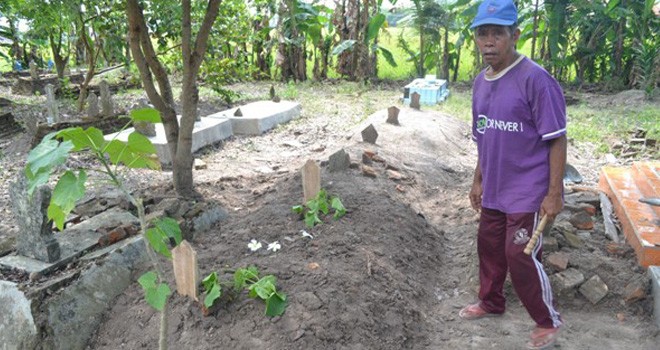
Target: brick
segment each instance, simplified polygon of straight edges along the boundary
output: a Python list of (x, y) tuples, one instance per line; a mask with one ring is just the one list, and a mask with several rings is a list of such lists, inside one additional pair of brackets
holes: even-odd
[(631, 282), (624, 288), (623, 295), (624, 302), (627, 304), (631, 304), (644, 299), (648, 296), (647, 290), (648, 288), (648, 281), (645, 279), (636, 279)]
[(374, 168), (367, 165), (363, 165), (362, 168), (362, 172), (364, 176), (375, 178), (377, 177), (376, 170), (375, 172)]
[(549, 255), (546, 260), (548, 265), (556, 271), (562, 271), (566, 270), (568, 266), (569, 258), (567, 254), (559, 252), (557, 252)]
[(592, 230), (594, 226), (593, 218), (585, 212), (582, 211), (572, 214), (568, 221), (576, 228), (580, 230)]
[(389, 179), (397, 181), (406, 179), (406, 177), (400, 173), (396, 171), (392, 170), (387, 170), (387, 174), (388, 178)]
[(565, 204), (564, 209), (565, 210), (574, 213), (584, 212), (591, 216), (595, 215), (597, 210), (594, 206), (588, 203), (577, 203), (575, 204)]
[(594, 275), (587, 281), (581, 285), (579, 289), (580, 293), (586, 297), (591, 303), (595, 305), (607, 295), (609, 288), (602, 280), (598, 275)]

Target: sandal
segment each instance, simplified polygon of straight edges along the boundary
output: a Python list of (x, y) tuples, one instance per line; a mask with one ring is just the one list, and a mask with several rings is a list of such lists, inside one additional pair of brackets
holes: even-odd
[(486, 317), (494, 317), (501, 316), (501, 314), (490, 313), (484, 310), (480, 305), (480, 303), (475, 303), (465, 307), (459, 311), (459, 315), (462, 319), (469, 320), (473, 320), (480, 319)]
[(536, 327), (532, 333), (531, 332), (530, 340), (527, 344), (527, 348), (531, 350), (541, 350), (548, 349), (554, 346), (557, 340), (559, 333), (560, 329), (559, 327), (553, 328), (544, 328)]

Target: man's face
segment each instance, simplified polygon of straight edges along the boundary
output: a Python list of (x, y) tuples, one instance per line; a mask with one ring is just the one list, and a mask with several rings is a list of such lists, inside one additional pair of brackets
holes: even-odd
[(515, 55), (515, 46), (519, 38), (520, 32), (517, 28), (512, 34), (510, 27), (495, 25), (484, 25), (476, 28), (475, 33), (475, 39), (483, 58), (484, 62), (488, 64), (497, 72), (507, 67), (511, 63)]

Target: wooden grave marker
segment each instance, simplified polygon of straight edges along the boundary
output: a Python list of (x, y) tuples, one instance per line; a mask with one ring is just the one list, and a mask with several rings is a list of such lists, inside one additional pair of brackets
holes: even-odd
[(197, 254), (190, 244), (184, 239), (179, 245), (172, 250), (172, 257), (175, 279), (178, 293), (185, 296), (189, 296), (198, 302), (197, 288), (198, 284), (198, 275)]
[(320, 190), (320, 168), (316, 162), (310, 159), (305, 164), (302, 169), (303, 195), (304, 193), (304, 203), (312, 199), (317, 195)]

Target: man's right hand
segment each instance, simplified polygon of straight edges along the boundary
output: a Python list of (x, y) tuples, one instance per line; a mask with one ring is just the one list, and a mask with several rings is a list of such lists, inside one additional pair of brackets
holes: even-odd
[(482, 198), (483, 189), (482, 188), (481, 183), (475, 181), (472, 185), (469, 195), (470, 202), (473, 209), (479, 212), (481, 208)]

